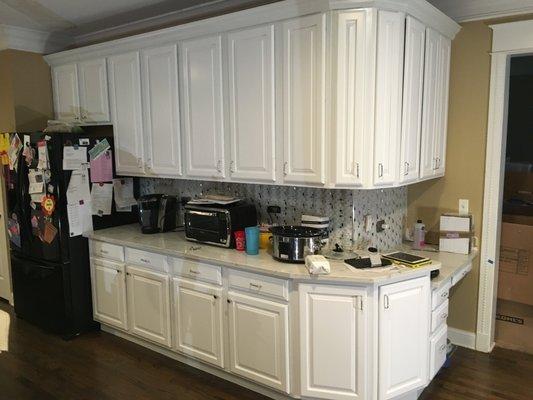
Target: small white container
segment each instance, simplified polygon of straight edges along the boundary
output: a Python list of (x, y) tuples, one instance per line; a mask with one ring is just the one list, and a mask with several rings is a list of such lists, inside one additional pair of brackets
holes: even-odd
[(417, 222), (414, 226), (413, 235), (413, 244), (412, 248), (416, 250), (421, 250), (424, 248), (425, 244), (425, 224), (422, 223), (422, 220), (417, 220)]

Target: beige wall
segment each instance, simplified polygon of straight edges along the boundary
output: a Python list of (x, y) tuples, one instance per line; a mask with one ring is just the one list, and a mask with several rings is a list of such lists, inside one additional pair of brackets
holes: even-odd
[(50, 69), (40, 54), (14, 50), (2, 50), (0, 54), (0, 107), (0, 131), (32, 131), (45, 129), (47, 120), (53, 117), (52, 94)]
[[(483, 190), (490, 73), (490, 52), (492, 40), (491, 31), (485, 22), (464, 23), (452, 46), (448, 132), (447, 147), (446, 174), (443, 178), (409, 186), (408, 193), (408, 224), (411, 225), (418, 218), (423, 219), (429, 231), (438, 231), (440, 213), (457, 211), (459, 198), (465, 198), (470, 200), (470, 209), (474, 217), (476, 236), (481, 237)], [(474, 261), (473, 272), (454, 288), (451, 296), (449, 326), (475, 333), (476, 327), (479, 272), (479, 258)]]

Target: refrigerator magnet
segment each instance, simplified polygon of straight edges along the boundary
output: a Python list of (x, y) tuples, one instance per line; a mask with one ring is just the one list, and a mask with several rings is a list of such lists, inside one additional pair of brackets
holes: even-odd
[(47, 195), (43, 197), (41, 204), (41, 205), (43, 213), (47, 216), (51, 216), (53, 213), (55, 209), (55, 199), (52, 195)]

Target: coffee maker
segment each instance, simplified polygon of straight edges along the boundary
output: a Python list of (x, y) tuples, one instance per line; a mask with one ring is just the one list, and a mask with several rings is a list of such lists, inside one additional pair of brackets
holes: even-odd
[(177, 197), (175, 196), (159, 194), (152, 194), (143, 196), (138, 199), (139, 217), (139, 221), (142, 233), (147, 234), (166, 232), (174, 230), (179, 227), (179, 203)]

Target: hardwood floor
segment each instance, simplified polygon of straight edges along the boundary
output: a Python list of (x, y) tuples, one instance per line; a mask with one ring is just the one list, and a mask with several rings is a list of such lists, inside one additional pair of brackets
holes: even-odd
[[(0, 400), (46, 400), (59, 399), (94, 400), (157, 400), (161, 399), (198, 400), (216, 399), (221, 400), (261, 400), (267, 398), (239, 386), (190, 367), (129, 342), (102, 332), (89, 333), (67, 343), (57, 336), (49, 335), (21, 320), (15, 318), (11, 308), (1, 301), (0, 308), (11, 313), (10, 342), (9, 352), (0, 354)], [(533, 398), (533, 356), (497, 348), (490, 356), (465, 349), (458, 349), (452, 360), (452, 368), (444, 369), (425, 391), (421, 398), (425, 400), (475, 400), (479, 399), (502, 400), (529, 400)]]

